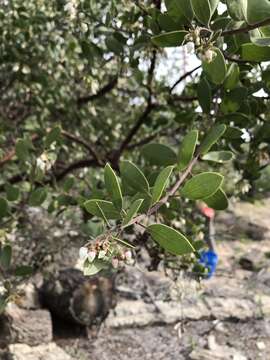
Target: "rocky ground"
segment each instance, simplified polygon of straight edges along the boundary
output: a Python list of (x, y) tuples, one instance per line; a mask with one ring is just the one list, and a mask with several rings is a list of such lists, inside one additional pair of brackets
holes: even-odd
[(54, 337), (48, 344), (31, 347), (21, 344), (9, 345), (9, 356), (2, 359), (25, 360), (117, 360), (142, 360), (146, 359), (165, 360), (183, 359), (198, 360), (243, 360), (270, 359), (270, 225), (269, 218), (270, 199), (254, 204), (242, 203), (234, 205), (230, 211), (218, 216), (217, 229), (219, 264), (216, 276), (200, 283), (183, 273), (175, 284), (160, 272), (145, 273), (140, 267), (128, 269), (119, 283), (119, 297), (117, 306), (107, 319), (98, 336), (89, 339), (78, 335), (70, 329), (55, 328)]
[[(269, 220), (270, 200), (256, 204), (243, 203), (234, 205), (233, 211), (219, 215), (217, 227), (219, 262), (218, 270), (214, 277), (199, 284), (195, 281), (183, 275), (175, 285), (158, 273), (145, 274), (134, 268), (128, 275), (127, 288), (122, 289), (124, 294), (134, 294), (133, 298), (122, 297), (119, 301), (114, 313), (111, 314), (97, 339), (91, 341), (84, 338), (70, 339), (59, 338), (55, 341), (75, 359), (123, 360), (132, 359), (179, 360), (184, 359), (203, 360), (224, 359), (241, 360), (270, 359), (270, 224)], [(143, 291), (150, 293), (149, 297), (142, 296)]]

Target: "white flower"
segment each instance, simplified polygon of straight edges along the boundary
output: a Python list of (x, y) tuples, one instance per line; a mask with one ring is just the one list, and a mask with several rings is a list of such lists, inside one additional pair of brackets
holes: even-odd
[(76, 1), (72, 0), (68, 2), (67, 2), (64, 7), (64, 11), (68, 12), (71, 20), (76, 18), (77, 12), (77, 6)]
[(128, 251), (125, 251), (125, 259), (127, 260), (131, 260), (132, 258), (132, 252), (130, 250), (126, 250)]
[(53, 164), (53, 161), (50, 160), (45, 152), (41, 154), (39, 158), (37, 158), (36, 162), (36, 166), (43, 172), (49, 171), (51, 168)]
[(124, 256), (125, 254), (125, 261), (127, 265), (131, 265), (133, 263), (132, 252), (130, 250), (126, 250), (128, 251), (125, 251)]
[(242, 132), (241, 139), (245, 141), (246, 142), (250, 142), (251, 138), (251, 137), (248, 131), (244, 128), (243, 127)]
[(45, 172), (46, 168), (46, 163), (39, 157), (38, 159), (37, 157), (36, 164), (37, 168), (41, 170), (43, 172)]
[(79, 250), (79, 257), (81, 260), (85, 260), (87, 258), (88, 254), (88, 249), (85, 247), (81, 247)]
[(31, 71), (30, 67), (27, 65), (23, 65), (22, 69), (22, 73), (25, 74), (29, 74)]
[(88, 28), (88, 25), (86, 23), (82, 23), (81, 25), (81, 29), (83, 33), (87, 32)]
[(207, 62), (207, 63), (211, 63), (214, 59), (216, 56), (216, 54), (213, 50), (209, 49), (208, 49), (204, 52), (203, 56), (203, 60)]
[(13, 71), (17, 72), (20, 68), (20, 65), (17, 63), (16, 62), (13, 66)]
[(89, 262), (93, 262), (93, 260), (94, 260), (96, 256), (96, 252), (92, 250), (93, 251), (89, 251), (88, 256), (88, 258)]

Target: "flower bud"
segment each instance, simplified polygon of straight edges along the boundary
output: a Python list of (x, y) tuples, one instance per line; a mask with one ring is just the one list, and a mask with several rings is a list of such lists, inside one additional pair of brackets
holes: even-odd
[(88, 249), (85, 247), (81, 247), (79, 250), (79, 257), (81, 260), (85, 260), (87, 258), (88, 254)]
[(116, 268), (114, 269), (118, 268), (119, 264), (119, 260), (117, 258), (113, 258), (111, 263), (112, 263), (113, 268)]
[(119, 266), (121, 268), (123, 268), (125, 264), (124, 261), (120, 260), (119, 263), (118, 267)]
[(90, 252), (89, 250), (88, 257), (89, 262), (93, 262), (93, 260), (94, 260), (96, 256), (96, 252), (92, 250)]
[(41, 170), (43, 172), (45, 172), (46, 168), (46, 163), (39, 157), (38, 159), (37, 157), (36, 164), (37, 168)]
[(216, 53), (211, 49), (207, 49), (202, 55), (201, 57), (203, 61), (207, 62), (208, 64), (212, 62), (215, 58), (216, 57)]
[(88, 27), (86, 23), (82, 23), (81, 25), (81, 29), (83, 33), (87, 32), (88, 31)]
[(251, 138), (251, 137), (248, 131), (244, 128), (243, 127), (242, 132), (241, 139), (245, 141), (246, 142), (250, 142)]
[(132, 258), (132, 252), (130, 250), (126, 250), (128, 251), (125, 251), (124, 255), (125, 253), (125, 259), (127, 260), (131, 260)]

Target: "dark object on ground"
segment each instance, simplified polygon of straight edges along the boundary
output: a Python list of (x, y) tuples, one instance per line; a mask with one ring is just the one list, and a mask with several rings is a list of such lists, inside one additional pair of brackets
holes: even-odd
[(45, 310), (28, 310), (19, 308), (16, 304), (10, 303), (5, 311), (3, 315), (0, 316), (0, 347), (4, 347), (9, 344), (16, 343), (24, 343), (31, 346), (35, 346), (41, 344), (48, 343), (52, 341), (52, 324), (51, 317), (49, 311)]
[(239, 259), (239, 263), (241, 267), (245, 270), (250, 271), (256, 271), (256, 266), (255, 268), (254, 262), (253, 260), (247, 257), (243, 256)]
[(41, 302), (43, 306), (49, 309), (53, 315), (63, 320), (88, 327), (95, 325), (99, 326), (108, 316), (110, 309), (114, 308), (116, 304), (116, 300), (114, 288), (114, 281), (113, 277), (98, 276), (90, 277), (85, 277), (80, 270), (72, 269), (66, 269), (61, 271), (56, 275), (45, 281), (40, 291)]

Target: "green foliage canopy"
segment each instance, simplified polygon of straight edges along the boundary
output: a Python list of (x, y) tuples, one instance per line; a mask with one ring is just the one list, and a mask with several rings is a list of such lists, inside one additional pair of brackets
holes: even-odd
[[(29, 206), (42, 207), (55, 216), (71, 208), (79, 208), (84, 215), (82, 222), (105, 225), (98, 241), (105, 243), (102, 254), (94, 241), (90, 241), (87, 248), (93, 256), (85, 260), (85, 274), (92, 274), (123, 255), (119, 246), (142, 246), (125, 242), (126, 231), (134, 231), (134, 224), (143, 227), (159, 245), (150, 245), (164, 257), (164, 250), (179, 255), (194, 252), (195, 244), (203, 219), (196, 213), (194, 200), (201, 200), (217, 210), (226, 209), (228, 202), (224, 189), (231, 196), (238, 196), (246, 183), (254, 190), (263, 170), (269, 165), (270, 126), (268, 122), (269, 112), (270, 70), (268, 64), (270, 57), (270, 1), (240, 0), (208, 0), (162, 1), (81, 0), (27, 1), (15, 0), (2, 2), (0, 10), (1, 28), (0, 86), (2, 95), (0, 101), (0, 226), (0, 272), (6, 280), (12, 274), (29, 274), (28, 264), (13, 264), (9, 233), (18, 226), (19, 219)], [(168, 57), (172, 56), (167, 47), (176, 47), (177, 56), (191, 47), (200, 65), (174, 79), (160, 76), (159, 69), (168, 67)], [(10, 295), (11, 285), (7, 285), (3, 304)], [(178, 58), (172, 68), (180, 70)], [(231, 187), (227, 181), (227, 173), (234, 174), (230, 177)]]

